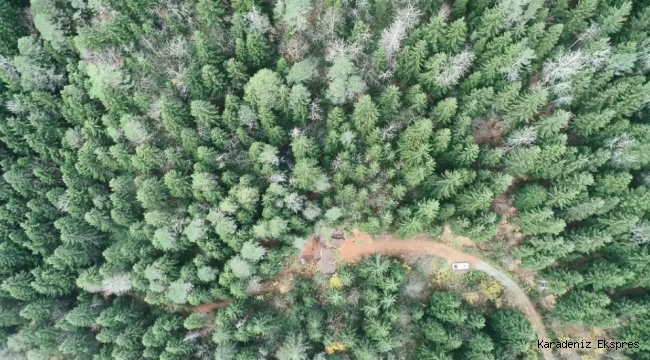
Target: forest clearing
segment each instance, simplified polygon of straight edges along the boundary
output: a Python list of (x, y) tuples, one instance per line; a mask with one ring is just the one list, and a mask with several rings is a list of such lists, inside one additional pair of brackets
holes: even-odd
[[(354, 263), (373, 255), (381, 255), (399, 257), (410, 255), (431, 255), (444, 259), (450, 264), (456, 262), (468, 262), (472, 269), (482, 271), (496, 280), (515, 295), (520, 307), (524, 309), (536, 332), (539, 340), (548, 341), (549, 337), (546, 332), (544, 323), (535, 306), (520, 286), (501, 270), (494, 267), (478, 256), (463, 251), (439, 241), (442, 239), (446, 242), (457, 237), (451, 233), (447, 225), (440, 239), (433, 240), (422, 234), (408, 239), (401, 239), (394, 236), (386, 235), (378, 236), (376, 240), (370, 235), (354, 229), (345, 235), (345, 241), (343, 246), (335, 251), (338, 261)], [(277, 289), (277, 284), (284, 284), (291, 283), (293, 278), (303, 269), (299, 259), (309, 259), (308, 263), (315, 264), (315, 254), (324, 244), (314, 235), (311, 240), (306, 243), (305, 247), (296, 260), (283, 270), (278, 277), (263, 284), (258, 294), (275, 291), (286, 292), (286, 288), (282, 290)], [(201, 305), (185, 309), (191, 312), (208, 312), (228, 305), (228, 300)], [(466, 238), (455, 239), (456, 246), (473, 246), (472, 241)], [(552, 350), (543, 348), (541, 351), (545, 360), (554, 360)]]
[[(535, 306), (520, 286), (501, 270), (494, 267), (476, 255), (464, 252), (453, 247), (437, 241), (429, 239), (423, 234), (412, 238), (404, 239), (386, 235), (380, 236), (376, 240), (354, 228), (346, 238), (346, 244), (337, 252), (341, 260), (352, 262), (359, 261), (362, 257), (378, 254), (390, 256), (415, 255), (431, 255), (443, 258), (450, 264), (456, 262), (468, 262), (472, 268), (484, 272), (495, 279), (505, 287), (514, 293), (518, 302), (526, 311), (528, 317), (535, 329), (538, 339), (546, 341), (549, 337), (546, 332), (544, 323)], [(551, 349), (541, 349), (545, 360), (554, 360)], [(442, 238), (446, 239), (455, 237), (446, 225)], [(460, 243), (464, 245), (469, 243), (465, 242)]]

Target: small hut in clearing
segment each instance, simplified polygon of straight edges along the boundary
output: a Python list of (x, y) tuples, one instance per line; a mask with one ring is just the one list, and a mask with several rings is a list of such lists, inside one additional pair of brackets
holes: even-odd
[(336, 272), (336, 262), (333, 251), (329, 248), (321, 247), (317, 255), (317, 267), (319, 271), (324, 274), (332, 274)]

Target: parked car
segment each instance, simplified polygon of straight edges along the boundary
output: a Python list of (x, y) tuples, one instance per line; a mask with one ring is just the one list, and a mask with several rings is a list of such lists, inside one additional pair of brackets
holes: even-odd
[(469, 263), (452, 263), (452, 269), (457, 270), (462, 270), (469, 269)]

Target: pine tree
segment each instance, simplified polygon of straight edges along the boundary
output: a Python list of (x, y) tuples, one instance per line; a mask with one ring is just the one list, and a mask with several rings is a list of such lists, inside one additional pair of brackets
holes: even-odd
[(534, 50), (538, 57), (539, 58), (543, 58), (550, 53), (552, 49), (556, 46), (564, 29), (564, 24), (555, 24), (547, 28), (542, 36), (534, 47)]
[(271, 109), (278, 107), (278, 89), (281, 85), (281, 81), (277, 74), (272, 71), (267, 69), (264, 69), (257, 72), (248, 82), (245, 86), (245, 95), (244, 99), (248, 102), (257, 106)]
[(211, 104), (205, 101), (196, 100), (191, 102), (191, 114), (200, 125), (209, 128), (217, 125), (219, 116), (216, 108)]
[(278, 350), (275, 355), (277, 356), (279, 360), (303, 360), (307, 359), (307, 351), (311, 348), (305, 343), (305, 339), (301, 332), (298, 334), (294, 334), (291, 336), (287, 337)]
[(491, 205), (494, 195), (492, 191), (488, 189), (483, 187), (484, 188), (476, 188), (462, 194), (457, 197), (458, 201), (458, 205), (457, 208), (461, 211), (471, 213), (478, 211), (483, 211), (487, 210)]
[(559, 300), (556, 306), (555, 312), (558, 317), (569, 323), (583, 322), (594, 326), (609, 327), (616, 326), (616, 322), (611, 313), (606, 307), (611, 301), (608, 296), (585, 291), (574, 291)]
[(375, 127), (379, 117), (379, 113), (377, 107), (368, 95), (365, 95), (358, 100), (355, 104), (354, 111), (352, 115), (352, 121), (356, 128), (363, 136), (367, 137)]
[(34, 279), (33, 274), (26, 272), (21, 272), (13, 276), (6, 278), (2, 283), (1, 288), (14, 298), (20, 300), (25, 301), (29, 301), (33, 299), (37, 296), (35, 289), (30, 285)]
[(565, 34), (574, 34), (579, 32), (586, 28), (588, 24), (586, 20), (596, 14), (598, 2), (597, 1), (587, 0), (583, 0), (578, 3), (567, 15), (568, 20), (565, 24)]
[(565, 228), (565, 221), (554, 218), (554, 212), (548, 208), (536, 208), (525, 212), (520, 212), (515, 222), (522, 230), (524, 234), (536, 235), (545, 233), (558, 234)]
[(628, 1), (621, 4), (620, 7), (607, 7), (604, 12), (599, 15), (598, 23), (600, 24), (600, 30), (602, 33), (607, 35), (616, 33), (616, 32), (620, 31), (632, 9), (632, 2)]
[(510, 107), (507, 117), (512, 121), (518, 123), (528, 121), (548, 102), (548, 93), (545, 89), (539, 90), (533, 91), (523, 96), (520, 96), (517, 100), (517, 104)]
[(454, 196), (462, 186), (472, 181), (474, 177), (473, 173), (464, 169), (456, 171), (446, 171), (439, 177), (433, 181), (434, 193), (441, 198), (448, 198)]
[(135, 179), (135, 183), (137, 187), (137, 191), (136, 198), (145, 209), (157, 209), (165, 207), (168, 199), (166, 190), (162, 182), (155, 178), (150, 178), (140, 177)]
[(425, 59), (427, 55), (427, 45), (426, 41), (422, 40), (411, 46), (406, 46), (399, 55), (399, 76), (404, 81), (417, 81), (424, 66)]
[(514, 354), (520, 354), (526, 351), (529, 347), (529, 343), (535, 339), (535, 335), (531, 326), (521, 314), (511, 309), (498, 309), (488, 320), (488, 324), (495, 334), (497, 344), (501, 344)]

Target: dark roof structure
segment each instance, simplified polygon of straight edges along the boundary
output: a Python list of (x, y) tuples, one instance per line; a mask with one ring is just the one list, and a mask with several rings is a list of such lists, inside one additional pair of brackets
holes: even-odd
[(336, 238), (332, 238), (330, 241), (330, 245), (335, 248), (338, 249), (342, 248), (345, 243), (345, 240), (341, 238), (342, 239)]

